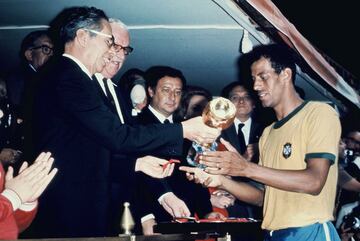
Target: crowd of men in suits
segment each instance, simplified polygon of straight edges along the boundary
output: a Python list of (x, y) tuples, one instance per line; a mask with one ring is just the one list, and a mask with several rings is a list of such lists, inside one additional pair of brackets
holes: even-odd
[[(36, 217), (23, 237), (43, 238), (115, 236), (121, 232), (119, 225), (123, 202), (130, 201), (138, 224), (138, 232), (152, 235), (155, 222), (170, 221), (173, 217), (204, 216), (214, 213), (214, 206), (224, 210), (227, 215), (240, 217), (261, 218), (259, 207), (265, 203), (263, 228), (268, 229), (264, 236), (271, 240), (273, 230), (288, 229), (268, 207), (279, 209), (273, 197), (277, 196), (283, 201), (297, 199), (295, 193), (303, 193), (316, 196), (325, 189), (322, 199), (331, 202), (334, 192), (330, 186), (336, 178), (326, 182), (327, 173), (338, 171), (331, 164), (337, 160), (337, 154), (333, 153), (338, 131), (338, 123), (334, 113), (325, 106), (303, 101), (296, 93), (293, 83), (296, 70), (291, 64), (274, 58), (270, 50), (261, 49), (259, 56), (255, 56), (251, 65), (254, 88), (239, 82), (232, 83), (224, 88), (222, 95), (230, 100), (236, 107), (236, 116), (233, 124), (223, 131), (206, 126), (200, 117), (202, 109), (211, 98), (205, 91), (188, 87), (185, 78), (180, 70), (167, 66), (153, 66), (144, 72), (145, 85), (141, 85), (147, 96), (148, 105), (133, 116), (129, 90), (120, 89), (113, 79), (133, 49), (130, 45), (130, 36), (126, 25), (117, 19), (108, 18), (102, 10), (92, 7), (72, 7), (61, 12), (55, 20), (60, 53), (45, 64), (54, 52), (54, 45), (45, 33), (38, 34), (23, 50), (27, 63), (26, 67), (35, 77), (24, 76), (20, 78), (24, 90), (9, 87), (9, 93), (18, 110), (23, 109), (29, 113), (18, 116), (19, 122), (27, 125), (24, 154), (32, 160), (39, 152), (48, 151), (52, 153), (58, 173), (55, 178), (54, 171), (49, 174), (51, 165), (47, 165), (47, 173), (53, 180), (40, 198)], [(332, 122), (336, 128), (330, 141), (316, 140), (311, 153), (306, 152), (301, 160), (306, 162), (293, 164), (296, 171), (284, 171), (285, 165), (277, 163), (273, 165), (270, 157), (259, 149), (258, 142), (264, 128), (253, 115), (257, 98), (251, 88), (257, 91), (263, 106), (274, 108), (278, 121), (273, 129), (280, 129), (290, 118), (286, 115), (295, 115), (304, 108), (305, 113), (309, 112), (308, 125), (319, 120), (312, 113), (313, 108), (319, 108)], [(168, 159), (179, 159), (182, 166), (186, 166), (187, 149), (192, 141), (203, 144), (214, 142), (220, 136), (228, 151), (203, 154), (201, 161), (208, 166), (205, 171), (185, 167), (174, 171), (174, 163), (163, 168)], [(310, 215), (297, 221), (289, 220), (290, 225), (299, 225), (299, 235), (304, 235), (302, 227), (317, 219)], [(294, 139), (292, 143), (286, 143), (278, 157), (288, 159), (292, 154), (292, 144), (304, 140)], [(319, 215), (327, 229), (333, 230), (327, 217), (331, 205)], [(265, 138), (278, 138), (268, 127), (266, 136), (261, 143), (261, 147), (271, 149)], [(194, 179), (206, 186), (224, 189), (213, 192), (186, 179)], [(270, 61), (281, 61), (280, 68), (273, 70)], [(189, 100), (183, 97), (192, 90), (195, 94)], [(309, 200), (317, 204), (318, 199), (306, 196), (305, 200)], [(258, 240), (259, 237), (246, 237), (246, 240)], [(323, 142), (327, 149), (316, 148)], [(311, 187), (304, 187), (305, 182), (315, 184)], [(270, 46), (280, 53), (282, 49)], [(320, 130), (325, 131), (328, 126), (324, 125)], [(290, 218), (282, 213), (285, 221)], [(261, 50), (269, 54), (261, 56)], [(305, 172), (298, 171), (301, 166)], [(224, 175), (235, 176), (230, 179)]]

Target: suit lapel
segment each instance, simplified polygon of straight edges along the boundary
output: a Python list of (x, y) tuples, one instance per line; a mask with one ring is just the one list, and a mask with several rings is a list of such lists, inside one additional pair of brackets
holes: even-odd
[(226, 135), (225, 139), (229, 141), (239, 152), (240, 150), (240, 145), (236, 131), (236, 129), (234, 124), (232, 124), (228, 129), (224, 130), (224, 134)]
[(111, 111), (112, 112), (117, 115), (118, 115), (116, 108), (112, 104), (108, 98), (105, 94), (101, 86), (100, 86), (99, 82), (94, 80), (95, 84), (97, 88), (97, 90), (99, 94), (99, 95), (103, 101), (104, 103)]
[(148, 107), (146, 107), (144, 113), (144, 118), (145, 116), (144, 122), (145, 120), (147, 124), (154, 123), (154, 124), (161, 123), (159, 119), (150, 111)]
[(251, 124), (250, 130), (249, 143), (250, 144), (254, 143), (258, 143), (261, 133), (259, 133), (259, 131), (260, 125), (253, 120)]

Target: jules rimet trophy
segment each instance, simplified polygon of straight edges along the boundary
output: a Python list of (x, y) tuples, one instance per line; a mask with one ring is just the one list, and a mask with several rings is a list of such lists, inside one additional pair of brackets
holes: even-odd
[[(233, 103), (229, 100), (225, 98), (221, 97), (217, 97), (208, 103), (203, 111), (202, 116), (204, 123), (210, 127), (219, 128), (223, 130), (229, 127), (233, 123), (235, 116), (236, 112), (236, 108)], [(187, 157), (187, 161), (190, 165), (198, 167), (204, 169), (205, 166), (199, 163), (199, 156), (205, 151), (216, 151), (219, 145), (217, 142), (209, 143), (211, 144), (202, 145), (196, 142), (192, 142), (192, 145), (188, 153)]]

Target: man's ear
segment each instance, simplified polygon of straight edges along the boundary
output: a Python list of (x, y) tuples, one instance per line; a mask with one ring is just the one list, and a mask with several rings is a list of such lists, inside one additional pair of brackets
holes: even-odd
[(150, 87), (148, 87), (148, 92), (150, 97), (152, 98), (154, 95), (155, 94), (152, 88)]
[(79, 46), (86, 46), (89, 36), (87, 32), (86, 31), (82, 29), (78, 29), (76, 32), (76, 37), (75, 37), (77, 42), (81, 45)]
[(27, 49), (24, 53), (24, 55), (26, 59), (28, 62), (32, 62), (33, 59), (32, 54), (32, 50), (31, 49)]
[(287, 68), (283, 69), (281, 73), (282, 77), (283, 78), (285, 82), (291, 82), (292, 84), (292, 70), (290, 68)]

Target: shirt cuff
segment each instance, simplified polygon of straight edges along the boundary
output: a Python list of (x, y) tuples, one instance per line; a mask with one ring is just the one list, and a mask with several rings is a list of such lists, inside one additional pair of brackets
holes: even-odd
[(19, 208), (20, 210), (29, 212), (30, 211), (34, 210), (37, 206), (38, 202), (36, 201), (32, 202), (29, 202), (21, 204), (21, 206)]
[(21, 205), (22, 202), (21, 199), (18, 194), (14, 191), (10, 189), (5, 189), (1, 194), (7, 198), (10, 202), (12, 205), (14, 211), (18, 209)]
[(163, 194), (158, 198), (158, 202), (160, 203), (161, 206), (162, 204), (162, 202), (166, 195), (173, 194), (173, 192), (167, 192)]
[(146, 215), (141, 218), (141, 223), (143, 223), (148, 220), (153, 219), (155, 219), (155, 216), (151, 213), (147, 215)]

